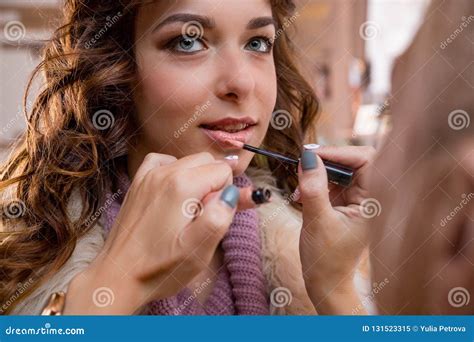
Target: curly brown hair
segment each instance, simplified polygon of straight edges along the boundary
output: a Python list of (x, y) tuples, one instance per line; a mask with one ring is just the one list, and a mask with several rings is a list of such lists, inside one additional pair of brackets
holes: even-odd
[[(1, 313), (9, 313), (21, 299), (29, 294), (63, 265), (71, 255), (78, 239), (92, 227), (90, 219), (104, 201), (106, 191), (116, 183), (115, 170), (126, 162), (128, 141), (135, 134), (134, 113), (131, 85), (136, 76), (136, 66), (132, 50), (135, 18), (144, 1), (134, 0), (109, 1), (99, 0), (66, 0), (64, 8), (64, 24), (57, 29), (44, 48), (42, 62), (35, 70), (27, 87), (24, 100), (25, 106), (33, 80), (44, 77), (45, 85), (36, 98), (27, 116), (27, 129), (10, 157), (0, 170), (0, 190), (12, 194), (7, 201), (3, 200), (3, 209), (7, 209), (12, 200), (25, 205), (20, 215), (4, 215), (0, 244), (0, 300), (4, 303), (9, 298), (14, 298), (12, 304), (2, 308)], [(285, 22), (296, 10), (293, 0), (270, 0), (273, 14), (279, 26), (274, 44), (274, 58), (277, 76), (277, 100), (275, 109), (284, 109), (292, 114), (293, 124), (285, 130), (269, 129), (264, 144), (270, 142), (274, 150), (298, 158), (307, 131), (313, 126), (318, 110), (318, 102), (313, 90), (299, 72), (294, 59), (295, 54)], [(295, 191), (297, 179), (294, 171), (281, 166), (277, 161), (254, 158), (251, 165), (271, 170), (281, 190), (288, 193)], [(108, 130), (99, 130), (93, 125), (92, 115), (104, 107), (114, 114), (114, 125)], [(79, 190), (83, 203), (83, 209), (78, 220), (72, 221), (67, 209), (68, 200), (75, 189)], [(32, 278), (36, 281), (18, 294), (18, 285)], [(110, 26), (111, 18), (118, 20)], [(97, 39), (98, 31), (103, 35)]]

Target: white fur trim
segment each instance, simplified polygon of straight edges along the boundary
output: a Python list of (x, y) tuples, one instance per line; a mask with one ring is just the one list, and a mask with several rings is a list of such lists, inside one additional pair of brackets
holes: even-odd
[[(101, 224), (97, 224), (85, 235), (79, 239), (73, 252), (70, 258), (54, 276), (38, 288), (23, 301), (19, 303), (12, 311), (12, 314), (19, 315), (36, 315), (40, 314), (43, 308), (47, 303), (52, 293), (60, 291), (67, 291), (68, 285), (76, 275), (88, 267), (102, 249), (104, 244), (103, 228)], [(68, 210), (73, 220), (78, 218), (81, 211), (82, 205), (79, 193), (76, 192), (72, 194), (71, 199), (68, 204)]]

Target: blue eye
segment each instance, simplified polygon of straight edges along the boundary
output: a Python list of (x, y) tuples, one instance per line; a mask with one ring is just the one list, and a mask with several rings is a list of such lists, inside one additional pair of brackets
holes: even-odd
[(251, 50), (264, 53), (269, 53), (271, 50), (273, 45), (268, 37), (254, 37), (248, 44), (247, 46), (249, 46)]
[[(189, 54), (205, 50), (205, 46), (201, 39), (188, 37), (181, 35), (170, 40), (166, 45), (167, 49), (171, 51), (180, 53)], [(245, 47), (250, 50), (262, 53), (270, 53), (273, 45), (269, 38), (265, 37), (253, 37)]]
[(186, 53), (191, 53), (203, 50), (205, 49), (203, 47), (204, 45), (199, 39), (191, 38), (184, 36), (179, 36), (175, 38), (171, 40), (171, 41), (168, 45), (169, 49), (177, 52)]

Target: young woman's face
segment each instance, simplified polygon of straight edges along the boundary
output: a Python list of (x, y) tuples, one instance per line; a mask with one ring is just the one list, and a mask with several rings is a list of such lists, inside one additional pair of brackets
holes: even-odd
[(238, 150), (225, 143), (226, 139), (238, 140), (253, 145), (260, 145), (266, 133), (276, 101), (277, 89), (275, 68), (272, 48), (269, 42), (275, 35), (275, 29), (270, 2), (266, 0), (229, 0), (218, 2), (211, 0), (182, 0), (178, 1), (158, 1), (142, 7), (137, 15), (134, 46), (138, 68), (137, 83), (134, 90), (140, 136), (131, 154), (144, 155), (149, 152), (169, 154), (178, 158), (198, 152), (209, 151), (217, 160), (229, 155), (239, 155), (239, 160), (233, 174), (240, 174), (246, 169), (253, 155), (249, 152)]

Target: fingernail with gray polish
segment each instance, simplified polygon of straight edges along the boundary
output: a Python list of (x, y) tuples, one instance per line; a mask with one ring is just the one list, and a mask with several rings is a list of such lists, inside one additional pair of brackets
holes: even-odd
[(317, 166), (317, 159), (315, 153), (310, 150), (306, 150), (302, 153), (301, 160), (302, 169), (305, 170), (315, 169)]
[(228, 185), (223, 191), (220, 197), (220, 199), (232, 208), (236, 208), (239, 199), (240, 193), (238, 188), (234, 185)]
[(229, 160), (239, 160), (239, 156), (237, 155), (228, 155), (224, 157), (224, 159)]

